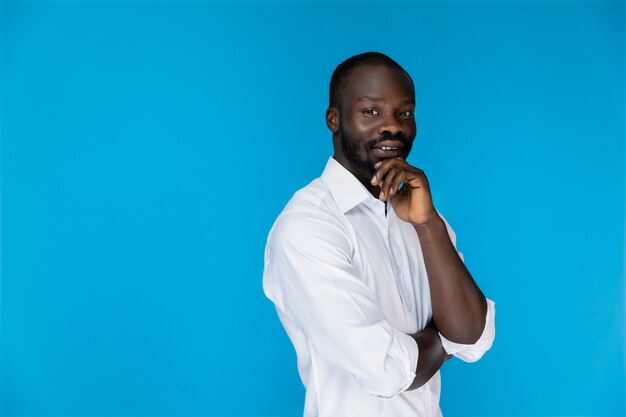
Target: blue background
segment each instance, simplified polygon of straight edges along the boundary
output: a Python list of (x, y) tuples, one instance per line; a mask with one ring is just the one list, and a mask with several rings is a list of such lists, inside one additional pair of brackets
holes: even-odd
[(417, 86), (419, 132), (410, 161), (428, 173), (436, 205), (457, 232), (459, 247), (481, 288), (498, 306), (496, 343), (480, 362), (468, 365), (454, 359), (444, 365), (442, 407), (445, 416), (620, 416), (626, 414), (624, 243), (625, 189), (625, 7), (623, 2), (307, 2), (3, 1), (1, 8), (1, 192), (2, 204), (0, 416), (96, 415), (301, 416), (304, 391), (297, 374), (294, 351), (261, 287), (264, 243), (271, 224), (292, 193), (319, 175), (333, 149), (324, 121), (328, 81), (335, 66), (350, 55), (374, 49), (389, 54), (411, 73)]

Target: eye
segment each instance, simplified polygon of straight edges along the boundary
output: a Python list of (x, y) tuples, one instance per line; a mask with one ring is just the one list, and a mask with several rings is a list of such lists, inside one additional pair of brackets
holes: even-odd
[(370, 116), (377, 115), (381, 114), (375, 109), (365, 109), (361, 112), (363, 113)]
[(399, 115), (402, 117), (411, 117), (413, 116), (413, 112), (409, 110), (401, 111)]

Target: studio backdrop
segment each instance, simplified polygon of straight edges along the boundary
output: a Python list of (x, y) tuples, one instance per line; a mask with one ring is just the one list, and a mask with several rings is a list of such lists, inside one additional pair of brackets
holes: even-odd
[(456, 231), (460, 251), (479, 286), (497, 304), (497, 335), (493, 348), (478, 363), (466, 364), (456, 359), (443, 364), (442, 409), (445, 417), (492, 416), (608, 417), (626, 415), (624, 303), (625, 85), (625, 2), (509, 1), (299, 2), (283, 1), (3, 1), (1, 7), (1, 217), (0, 416), (300, 416), (305, 394), (297, 373), (295, 353), (261, 285), (265, 239), (273, 221), (294, 192), (321, 174), (333, 146), (324, 121), (330, 74), (342, 59), (368, 50), (386, 53), (406, 68), (416, 83), (418, 133), (409, 162), (427, 172), (437, 207)]

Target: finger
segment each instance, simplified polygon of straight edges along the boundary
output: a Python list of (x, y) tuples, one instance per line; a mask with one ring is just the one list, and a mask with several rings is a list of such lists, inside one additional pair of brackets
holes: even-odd
[(402, 172), (402, 169), (396, 166), (392, 166), (386, 173), (384, 177), (380, 186), (381, 190), (381, 194), (380, 199), (385, 200), (389, 198), (391, 194), (394, 182), (394, 178)]
[(401, 186), (412, 173), (408, 172), (405, 170), (401, 170), (398, 174), (393, 177), (392, 182), (390, 189), (389, 194), (390, 197), (394, 195), (400, 191)]
[(405, 184), (412, 188), (419, 188), (427, 184), (427, 180), (425, 174), (422, 170), (418, 169), (412, 173), (415, 175), (408, 175), (406, 179), (405, 180)]
[[(422, 177), (425, 179), (424, 171), (410, 165), (400, 158), (388, 159), (380, 162), (380, 164), (374, 164), (380, 166), (375, 174), (376, 182), (377, 184), (383, 182), (390, 169), (397, 167), (399, 167), (408, 173), (404, 181), (413, 188), (421, 187)], [(398, 184), (394, 184), (394, 192), (398, 191)]]
[(389, 198), (397, 194), (400, 190), (401, 184), (419, 175), (419, 173), (414, 171), (410, 171), (404, 168), (393, 167), (395, 168), (390, 169), (384, 179), (383, 186), (385, 190), (385, 197)]
[[(380, 185), (381, 191), (385, 191), (385, 198), (389, 196), (390, 186), (388, 182), (384, 185), (390, 171), (394, 169), (399, 169), (407, 172), (407, 174), (403, 181), (407, 182), (409, 180), (416, 183), (409, 184), (414, 188), (418, 186), (420, 181), (419, 178), (423, 173), (421, 169), (411, 166), (403, 160), (398, 158), (399, 159), (392, 159), (381, 161), (374, 166), (378, 166), (378, 168), (372, 179), (371, 183), (374, 185)], [(393, 186), (393, 193), (397, 193), (400, 183), (395, 183)]]
[(394, 157), (396, 158), (391, 158), (383, 159), (377, 162), (374, 166), (375, 168), (379, 166), (385, 162), (387, 162), (397, 160), (404, 161), (404, 158), (400, 157)]
[(409, 165), (401, 158), (391, 158), (393, 159), (388, 159), (377, 162), (373, 167), (377, 169), (371, 180), (371, 185), (379, 185), (389, 170), (395, 166), (405, 166), (410, 168), (414, 168)]

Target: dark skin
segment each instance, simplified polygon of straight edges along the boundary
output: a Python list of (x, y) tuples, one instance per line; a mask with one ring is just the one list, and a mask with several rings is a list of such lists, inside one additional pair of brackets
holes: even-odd
[(429, 282), (433, 314), (433, 320), (426, 328), (412, 336), (418, 344), (419, 354), (415, 380), (409, 389), (414, 389), (426, 383), (449, 357), (443, 349), (438, 332), (451, 341), (464, 344), (473, 344), (478, 340), (484, 328), (487, 309), (486, 299), (474, 281), (451, 242), (444, 223), (435, 210), (427, 178), (423, 171), (407, 163), (406, 159), (416, 134), (416, 126), (413, 114), (415, 103), (414, 87), (409, 75), (398, 69), (381, 65), (361, 65), (351, 72), (346, 86), (342, 89), (339, 106), (326, 109), (326, 124), (333, 134), (334, 158), (354, 175), (374, 196), (384, 202), (390, 201), (398, 217), (412, 225), (418, 235), (426, 266)]

